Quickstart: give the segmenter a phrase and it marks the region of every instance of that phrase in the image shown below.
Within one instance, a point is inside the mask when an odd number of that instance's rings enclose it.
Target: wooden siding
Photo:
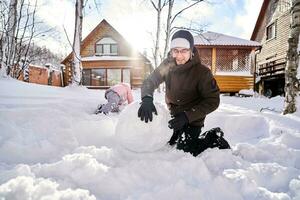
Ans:
[[[139,87],[143,84],[142,83],[145,78],[150,72],[150,67],[145,64],[143,60],[138,60],[134,61],[87,61],[83,62],[83,69],[130,69],[131,77],[130,76],[131,82],[131,84],[133,88]]]
[[[218,75],[214,75],[215,78],[217,82],[221,92],[238,92],[243,89],[253,89],[253,77],[251,76],[232,76]]]
[[[151,69],[151,65],[146,63],[142,60],[138,60],[140,61],[88,61],[82,62],[83,68],[84,69],[121,69],[126,68],[130,69],[131,77],[131,86],[134,88],[140,87],[142,85],[143,81],[150,73]],[[72,74],[71,73],[71,66],[67,64],[64,73],[64,82],[67,86],[68,82],[70,82]]]
[[[251,38],[251,39],[261,43],[263,47],[257,52],[256,61],[256,73],[260,79],[256,86],[260,94],[267,94],[272,96],[281,95],[284,93],[284,89],[286,57],[287,52],[288,48],[288,44],[289,30],[291,17],[290,13],[291,1],[285,0],[264,0],[262,7],[253,32]],[[275,37],[267,40],[267,27],[274,22],[275,26]]]
[[[61,78],[62,73],[59,71],[53,71],[49,74],[51,74],[49,78],[51,78],[50,81],[51,79],[50,83],[51,82],[50,84],[53,86],[61,87],[62,85],[62,76]]]
[[[95,44],[100,40],[105,37],[109,37],[117,42],[118,50],[118,56],[123,56],[131,58],[138,58],[129,61],[127,60],[107,60],[87,61],[83,61],[82,64],[83,69],[88,69],[101,68],[105,69],[112,68],[116,69],[129,68],[131,75],[131,83],[132,87],[140,87],[144,79],[150,72],[152,68],[150,63],[147,59],[137,52],[133,50],[124,38],[104,19],[83,41],[81,47],[81,58],[95,56]],[[71,82],[72,72],[71,67],[72,57],[70,53],[62,63],[66,66],[64,73],[64,82],[66,86]]]
[[[30,65],[29,66],[29,71],[28,78],[29,79],[25,80],[23,72],[18,79],[19,80],[31,83],[34,83],[38,84],[56,86],[61,87],[62,85],[62,74],[60,71],[52,70],[49,74],[49,69],[45,67]]]
[[[290,15],[289,10],[282,11],[279,7],[275,8],[275,0],[270,0],[270,1],[264,15],[260,26],[257,31],[256,36],[254,39],[262,44],[261,52],[257,54],[257,64],[260,65],[264,63],[269,62],[280,59],[285,58],[288,47],[287,41],[289,36],[289,31]],[[275,23],[276,29],[276,37],[269,40],[266,40],[266,27],[272,23]]]
[[[209,63],[208,65],[208,66],[211,70],[220,88],[221,93],[232,92],[236,93],[243,89],[253,89],[254,76],[249,75],[249,76],[224,75],[216,75],[216,74],[218,70],[217,60],[220,59],[220,58],[217,53],[220,49],[224,51],[229,50],[227,51],[233,50],[237,50],[243,52],[248,51],[250,55],[254,53],[255,48],[251,47],[244,47],[238,46],[234,48],[231,46],[219,46],[219,48],[216,48],[212,46],[209,47],[211,48],[206,48],[206,46],[197,46],[198,51],[199,51],[201,61],[202,63],[203,60],[204,64]],[[248,68],[249,74],[254,70],[254,62],[248,61],[252,64],[249,70]],[[224,56],[222,57],[226,58],[228,57]],[[231,63],[231,60],[227,61]],[[211,66],[209,66],[210,63]],[[219,66],[220,68],[220,63]]]
[[[100,27],[102,28],[95,31],[94,32],[94,37],[89,37],[82,46],[81,55],[82,57],[93,56],[95,55],[95,45],[97,42],[98,41],[105,37],[109,37],[116,41],[117,42],[118,50],[118,55],[121,56],[134,56],[134,52],[131,49],[129,45],[125,40],[124,42],[124,38],[117,33],[112,27],[107,24],[104,24],[104,25]]]
[[[83,61],[82,64],[84,69],[97,68],[108,68],[106,67],[113,68],[122,68],[127,67],[137,66],[144,65],[144,62],[142,60],[138,61],[139,60],[133,61],[125,61],[119,60],[111,61],[106,60],[102,61]]]
[[[33,67],[29,67],[29,83],[33,83],[45,85],[48,85],[48,69],[44,68]]]

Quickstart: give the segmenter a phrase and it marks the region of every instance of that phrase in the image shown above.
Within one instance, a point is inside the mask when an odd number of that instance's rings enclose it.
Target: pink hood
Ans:
[[[129,105],[132,101],[133,103],[133,97],[131,89],[129,85],[130,84],[125,83],[122,83],[115,85],[110,88],[110,89],[114,91],[121,97],[122,101],[123,104],[127,100]]]

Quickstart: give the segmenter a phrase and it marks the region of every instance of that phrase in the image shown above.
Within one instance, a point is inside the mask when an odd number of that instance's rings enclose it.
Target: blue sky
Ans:
[[[116,29],[136,48],[141,51],[144,49],[151,50],[153,43],[153,37],[156,23],[155,12],[152,7],[149,0],[89,0],[84,12],[83,33],[84,37],[104,18]],[[176,25],[180,26],[192,24],[196,27],[200,25],[206,24],[205,31],[212,31],[227,34],[241,38],[250,39],[261,5],[263,0],[211,0],[210,3],[203,2],[182,14],[176,21]],[[59,52],[66,54],[70,52],[70,46],[68,43],[67,38],[63,30],[65,28],[70,39],[72,41],[74,22],[74,0],[40,0],[38,15],[40,19],[51,27],[55,27],[56,33],[49,38],[45,38],[37,42]],[[182,0],[174,8],[174,12],[186,5],[186,1]],[[95,8],[95,1],[99,1],[98,9]]]

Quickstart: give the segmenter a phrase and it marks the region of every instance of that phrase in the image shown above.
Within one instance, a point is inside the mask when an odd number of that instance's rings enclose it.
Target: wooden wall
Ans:
[[[42,68],[30,66],[29,69],[29,81],[27,82],[32,83],[33,83],[45,85],[48,85],[48,69],[46,68]]]
[[[62,74],[60,71],[54,70],[49,69],[45,67],[36,66],[32,65],[29,65],[29,67],[28,80],[25,80],[24,75],[22,72],[19,78],[19,80],[25,81],[30,83],[34,83],[44,85],[49,85],[53,86],[62,87]],[[50,72],[48,71],[51,70]]]
[[[227,48],[229,50],[235,49],[239,50],[239,49],[244,51],[245,50],[249,51],[249,53],[253,52],[255,48],[247,47],[235,47],[229,46],[231,47],[222,46],[218,47],[214,46],[197,46],[199,53],[201,61],[202,62],[210,68],[217,82],[221,92],[224,93],[230,92],[231,93],[236,93],[243,89],[253,89],[253,85],[254,79],[253,75],[246,76],[228,75],[218,75],[216,74],[218,70],[217,61],[218,57],[217,52],[218,48],[223,49],[223,50]],[[249,71],[249,75],[252,71],[252,69],[248,69]],[[254,68],[254,66],[251,67]]]
[[[286,57],[286,52],[288,48],[288,44],[287,42],[289,35],[289,31],[290,15],[289,10],[284,10],[280,4],[284,0],[277,0],[277,4],[275,4],[275,0],[271,0],[267,7],[260,25],[255,38],[252,38],[256,41],[261,42],[262,46],[261,52],[257,54],[257,65],[260,65],[264,63],[284,58]],[[276,31],[276,37],[270,40],[266,40],[266,27],[275,21]]]
[[[238,92],[243,89],[253,89],[253,84],[254,78],[251,76],[230,76],[218,75],[214,75],[215,78],[217,82],[221,92],[229,92],[234,93]]]
[[[101,28],[97,29],[97,28],[92,31],[91,35],[86,38],[83,42],[81,51],[81,55],[82,57],[93,56],[95,55],[95,44],[100,40],[105,37],[109,37],[116,41],[118,44],[118,55],[121,56],[135,56],[129,45],[120,34],[113,29],[108,23],[104,22],[103,21],[101,25],[100,23]]]
[[[49,74],[51,74],[49,78],[51,78],[50,85],[60,87],[62,86],[62,73],[59,71],[53,71]]]
[[[130,68],[131,74],[131,83],[132,87],[140,87],[145,77],[149,74],[151,70],[151,66],[146,59],[136,52],[134,52],[130,46],[122,36],[109,24],[104,20],[83,40],[81,48],[81,58],[95,56],[95,44],[104,37],[110,37],[118,43],[118,56],[123,56],[131,58],[138,58],[133,60],[109,60],[87,61],[83,61],[82,64],[83,69],[102,68]],[[72,76],[72,71],[71,66],[72,58],[71,54],[64,60],[63,64],[66,66],[64,70],[64,84],[67,85],[71,82]]]

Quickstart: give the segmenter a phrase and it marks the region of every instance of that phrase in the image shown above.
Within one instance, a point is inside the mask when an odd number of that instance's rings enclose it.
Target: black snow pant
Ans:
[[[169,142],[168,143],[172,146],[176,144],[176,148],[185,152],[189,152],[194,156],[200,155],[199,154],[208,148],[212,148],[217,147],[220,149],[230,149],[230,145],[228,143],[223,137],[224,133],[223,132],[220,128],[214,128],[210,130],[205,132],[200,135],[202,127],[188,125],[181,130],[177,131],[174,131],[172,136]]]

